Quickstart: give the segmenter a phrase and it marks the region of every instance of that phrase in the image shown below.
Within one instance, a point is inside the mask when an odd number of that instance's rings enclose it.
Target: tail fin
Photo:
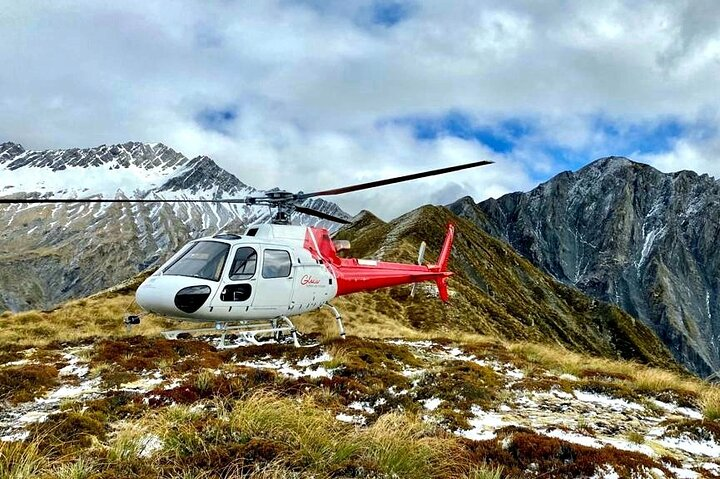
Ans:
[[[447,284],[447,278],[452,274],[446,271],[449,260],[453,242],[455,229],[453,224],[449,223],[447,226],[446,235],[436,267],[436,271],[441,272],[447,272],[449,274],[435,280],[437,285],[440,298],[443,302],[447,302],[449,299],[449,294]]]

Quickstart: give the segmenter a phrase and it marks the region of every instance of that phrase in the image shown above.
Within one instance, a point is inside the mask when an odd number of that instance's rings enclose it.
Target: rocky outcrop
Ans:
[[[451,210],[473,222],[491,234],[508,242],[526,258],[564,283],[575,286],[593,297],[614,303],[653,328],[680,361],[702,377],[720,370],[720,305],[719,252],[716,245],[720,228],[720,183],[711,177],[688,171],[666,174],[646,165],[619,156],[601,159],[575,172],[564,172],[526,193],[513,193],[476,204],[467,197],[449,206]]]

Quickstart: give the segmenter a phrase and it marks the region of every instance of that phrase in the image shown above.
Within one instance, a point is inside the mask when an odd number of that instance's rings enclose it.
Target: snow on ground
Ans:
[[[718,442],[709,440],[699,441],[691,439],[686,436],[681,436],[679,437],[670,437],[664,438],[658,441],[661,445],[671,449],[678,449],[694,455],[700,455],[715,458],[720,457],[720,445]]]
[[[698,410],[685,407],[680,407],[673,404],[657,400],[658,399],[651,399],[650,401],[657,406],[672,414],[676,414],[686,416],[691,419],[695,419],[699,420],[703,418],[702,413]]]
[[[242,366],[260,369],[267,369],[274,370],[278,373],[284,376],[294,378],[306,377],[313,378],[327,377],[328,378],[332,377],[332,371],[327,369],[319,364],[329,361],[332,358],[326,351],[314,358],[300,360],[295,365],[291,365],[286,359],[266,357],[261,359],[236,363]]]
[[[573,392],[577,400],[588,402],[597,403],[614,411],[623,411],[629,409],[640,411],[646,409],[642,405],[624,400],[610,397],[605,395],[586,392],[577,390]]]
[[[697,470],[720,476],[720,443],[686,436],[672,437],[667,434],[667,420],[695,420],[703,418],[699,410],[653,399],[641,403],[611,395],[582,390],[582,381],[576,376],[540,371],[531,378],[511,363],[490,357],[479,358],[455,346],[448,346],[427,341],[391,340],[391,344],[403,346],[425,363],[422,367],[398,364],[398,373],[409,379],[409,387],[390,386],[385,397],[364,398],[359,392],[350,392],[357,398],[335,413],[336,420],[362,427],[366,425],[381,411],[387,410],[389,398],[398,397],[416,401],[425,421],[437,425],[448,408],[454,408],[452,401],[436,396],[418,395],[419,387],[427,387],[426,381],[450,362],[461,361],[470,362],[493,370],[502,388],[502,400],[494,406],[471,405],[468,412],[455,409],[455,413],[466,413],[469,427],[451,431],[460,436],[478,441],[495,439],[498,430],[510,426],[530,428],[539,434],[594,448],[610,446],[623,450],[636,452],[657,459],[668,451],[683,465],[671,470],[678,477],[699,477]],[[61,351],[62,359],[58,386],[29,402],[0,408],[0,441],[22,441],[29,436],[25,426],[45,421],[60,408],[61,402],[94,398],[106,393],[100,378],[92,376],[82,347]],[[287,378],[333,378],[333,370],[324,366],[334,358],[319,346],[316,354],[297,360],[268,356],[233,363],[245,367],[271,370]],[[182,377],[166,378],[159,369],[141,372],[138,379],[122,384],[115,389],[142,394],[158,388],[171,389],[182,385]],[[140,456],[148,458],[163,447],[160,438],[148,436],[141,439]],[[556,379],[558,384],[548,389],[527,389],[536,377],[544,381]],[[607,466],[592,477],[619,477],[612,467]],[[5,365],[32,363],[29,353],[26,358]]]
[[[140,441],[139,448],[139,457],[146,458],[152,456],[155,452],[160,451],[163,447],[163,442],[157,435],[149,434],[142,437]]]
[[[350,423],[359,425],[363,425],[367,422],[365,416],[361,415],[350,415],[342,413],[338,413],[336,416],[336,419],[342,422]]]
[[[475,405],[470,409],[474,417],[467,421],[472,427],[472,429],[456,431],[458,435],[474,440],[487,440],[496,438],[495,431],[504,427],[515,425],[513,422],[506,421],[505,417],[501,414],[485,411]]]
[[[436,410],[443,401],[442,399],[437,398],[433,397],[422,401],[424,406],[426,410],[432,411]]]

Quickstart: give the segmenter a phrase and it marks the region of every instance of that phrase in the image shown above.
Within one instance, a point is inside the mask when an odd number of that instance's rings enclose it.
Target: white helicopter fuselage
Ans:
[[[221,234],[192,241],[166,262],[137,289],[136,299],[139,305],[151,313],[198,322],[229,323],[297,315],[317,309],[337,295],[337,281],[322,259],[316,259],[304,246],[308,233],[306,227],[268,224],[249,229],[243,236]]]

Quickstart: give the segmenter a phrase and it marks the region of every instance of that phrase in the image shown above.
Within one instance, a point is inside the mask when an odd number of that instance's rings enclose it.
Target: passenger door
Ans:
[[[260,274],[257,279],[256,290],[252,306],[256,310],[263,310],[278,309],[278,315],[286,312],[291,304],[293,288],[293,264],[291,251],[280,248],[267,248],[263,250]]]
[[[213,299],[212,306],[217,308],[228,307],[226,308],[241,307],[244,309],[250,305],[255,294],[255,290],[258,274],[257,275],[258,256],[255,248],[247,246],[239,246],[231,253],[230,262],[230,266],[222,279],[222,283],[218,293]]]

